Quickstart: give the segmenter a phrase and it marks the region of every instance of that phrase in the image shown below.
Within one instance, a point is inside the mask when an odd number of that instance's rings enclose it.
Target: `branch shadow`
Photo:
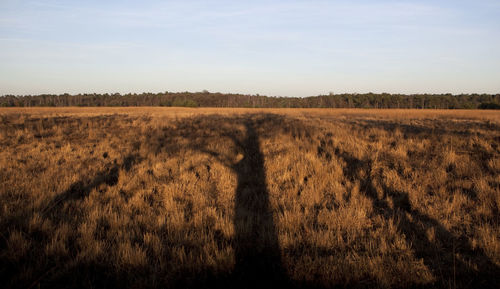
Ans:
[[[467,288],[496,288],[499,283],[500,270],[480,248],[473,248],[466,236],[456,234],[448,230],[437,220],[413,208],[407,192],[396,191],[380,182],[383,198],[377,191],[373,177],[377,173],[373,171],[371,160],[360,160],[346,152],[337,148],[333,151],[337,157],[345,161],[344,175],[351,180],[361,180],[361,186],[360,191],[372,200],[376,213],[388,220],[393,218],[397,220],[398,231],[402,233],[408,243],[412,244],[416,257],[421,258],[426,266],[438,280],[433,286],[440,287],[456,287],[456,284],[465,284]],[[429,229],[434,229],[437,241],[432,242],[428,237],[426,233]],[[360,170],[364,170],[367,177],[363,179],[359,174]],[[390,198],[395,207],[391,208],[386,198]],[[458,252],[461,258],[457,258]]]
[[[67,254],[53,255],[43,253],[43,247],[33,249],[38,251],[41,265],[34,267],[34,276],[39,276],[34,280],[25,279],[13,284],[12,288],[87,288],[96,286],[100,288],[115,287],[126,287],[126,275],[116,271],[112,264],[106,264],[96,260],[88,262],[84,260],[76,262],[72,259],[76,257],[80,249],[76,243],[76,240],[71,237],[67,242],[68,250]],[[47,203],[44,207],[40,208],[40,217],[49,219],[53,223],[59,225],[63,223],[67,223],[76,228],[80,225],[79,218],[80,211],[74,202],[83,201],[94,190],[106,189],[100,186],[112,187],[118,184],[120,169],[129,171],[142,160],[137,153],[131,153],[119,161],[115,160],[109,163],[101,170],[96,173],[91,179],[83,178],[70,185],[68,189],[58,194]],[[0,279],[8,282],[7,276],[16,276],[30,261],[29,257],[25,256],[20,263],[10,263],[0,257]],[[52,237],[41,231],[30,232],[30,239],[40,244],[48,242]],[[14,220],[5,222],[12,227],[17,226],[23,232],[28,231],[27,225],[23,223],[18,224]],[[2,227],[8,226],[1,223]]]
[[[136,154],[129,154],[120,161],[114,160],[113,164],[109,164],[102,170],[95,174],[94,178],[90,180],[86,179],[79,180],[71,185],[68,189],[54,197],[42,211],[42,216],[50,215],[54,212],[60,211],[64,204],[73,201],[82,200],[88,196],[93,190],[98,188],[102,185],[106,185],[110,187],[114,186],[118,183],[119,177],[119,170],[121,168],[128,172],[132,169],[132,167],[140,161],[140,157]]]
[[[478,121],[471,120],[472,124],[472,127],[468,121],[457,122],[447,119],[420,120],[416,123],[382,119],[373,119],[367,120],[354,119],[344,121],[356,128],[366,131],[372,129],[383,129],[386,131],[391,132],[398,128],[403,133],[404,137],[413,137],[421,135],[450,135],[458,137],[468,137],[470,136],[489,137],[481,132],[475,131],[478,129],[490,132],[495,132],[500,130],[500,125],[494,122]]]

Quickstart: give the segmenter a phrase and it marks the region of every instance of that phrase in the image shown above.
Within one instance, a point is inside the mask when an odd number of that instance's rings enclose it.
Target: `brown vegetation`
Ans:
[[[0,277],[5,288],[120,287],[242,287],[255,288],[282,285],[293,287],[400,287],[497,288],[500,274],[500,116],[494,112],[460,111],[274,110],[228,109],[102,108],[96,109],[61,108],[57,109],[0,109]]]

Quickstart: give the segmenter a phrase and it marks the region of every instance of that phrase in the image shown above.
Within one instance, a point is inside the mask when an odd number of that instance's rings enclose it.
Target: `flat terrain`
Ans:
[[[143,288],[260,288],[281,286],[296,287],[402,288],[414,287],[465,288],[498,288],[500,279],[500,112],[489,111],[299,109],[62,108],[0,109],[0,276],[3,288],[87,288],[120,287]]]

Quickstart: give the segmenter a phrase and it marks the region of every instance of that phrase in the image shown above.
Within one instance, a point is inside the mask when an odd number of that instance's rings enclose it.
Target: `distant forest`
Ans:
[[[190,107],[223,107],[288,108],[410,108],[451,109],[500,109],[500,94],[462,94],[458,95],[446,94],[418,94],[412,95],[383,93],[379,94],[370,93],[362,94],[331,94],[300,98],[296,97],[272,97],[257,95],[228,94],[204,92],[175,92],[128,94],[79,94],[75,95],[65,94],[56,95],[50,94],[19,96],[10,95],[0,96],[0,107],[23,107],[52,106],[56,107],[69,106],[167,106]]]

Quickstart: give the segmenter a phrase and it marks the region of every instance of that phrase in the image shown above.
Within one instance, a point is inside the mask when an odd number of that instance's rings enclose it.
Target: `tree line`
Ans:
[[[169,106],[192,107],[226,107],[271,108],[416,108],[421,109],[425,108],[432,109],[500,109],[500,94],[461,94],[457,95],[447,94],[414,94],[410,95],[404,94],[375,93],[355,94],[333,94],[314,96],[301,98],[297,97],[273,97],[258,95],[211,93],[207,91],[200,92],[176,92],[112,94],[54,94],[26,95],[22,96],[10,95],[0,96],[0,106],[4,107],[71,106]]]

